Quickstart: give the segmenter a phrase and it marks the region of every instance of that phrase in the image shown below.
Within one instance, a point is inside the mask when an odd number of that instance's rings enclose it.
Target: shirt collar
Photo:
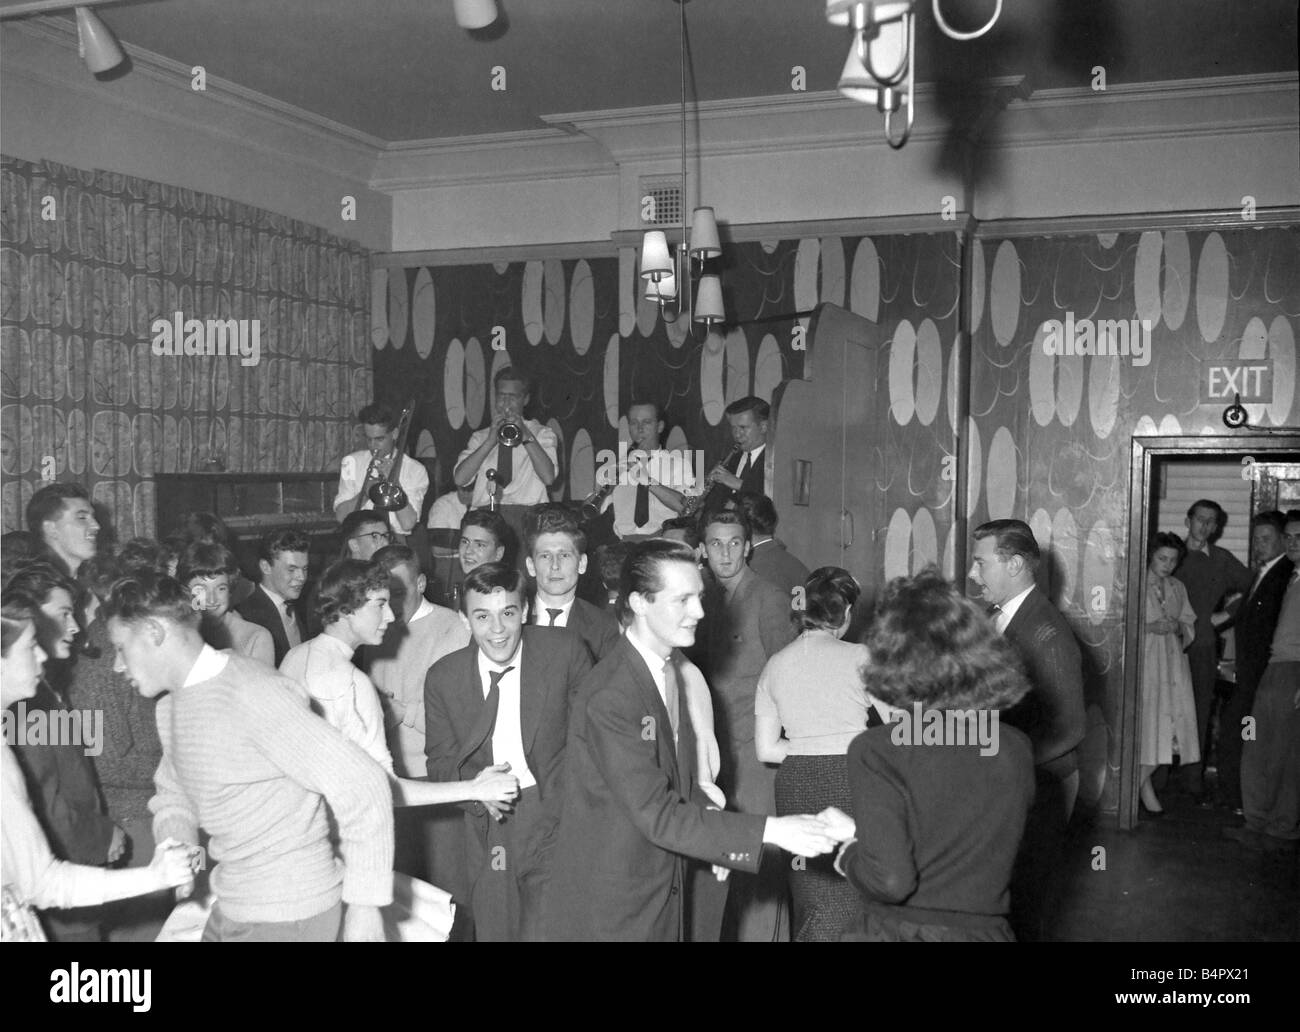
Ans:
[[[520,671],[522,652],[522,639],[520,644],[513,656],[505,663],[499,665],[489,659],[481,649],[478,650],[478,665],[481,676],[487,681],[489,673],[504,669],[508,667],[514,667],[516,672]]]
[[[421,602],[416,612],[411,618],[408,625],[413,623],[430,615],[434,612],[435,606],[425,598],[421,598]]]
[[[282,615],[285,613],[285,607],[288,600],[283,597],[263,583],[260,586],[262,591],[270,598]]]
[[[354,647],[349,645],[336,636],[324,632],[309,640],[308,644],[320,642],[322,648],[331,648],[350,662],[356,651]]]
[[[1004,628],[1008,625],[1028,595],[1033,589],[1034,585],[1031,585],[1019,593],[1000,606],[1002,623]]]
[[[205,643],[202,647],[189,673],[181,687],[188,687],[216,677],[224,670],[229,661],[229,656],[214,649]]]
[[[1262,580],[1267,574],[1281,559],[1285,557],[1285,552],[1282,552],[1257,570],[1257,579]]]
[[[659,655],[640,640],[633,628],[629,627],[624,631],[624,637],[636,650],[648,666],[657,686],[662,694],[664,689],[664,666],[672,656],[664,657]]]
[[[533,623],[544,625],[549,623],[548,607],[560,610],[561,614],[566,617],[571,613],[576,601],[576,592],[574,597],[566,604],[559,606],[545,606],[539,598],[534,598]]]

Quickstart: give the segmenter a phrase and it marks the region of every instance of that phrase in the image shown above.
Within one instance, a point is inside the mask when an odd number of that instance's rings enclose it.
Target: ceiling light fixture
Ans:
[[[680,7],[681,132],[682,218],[682,242],[675,257],[671,253],[663,230],[650,230],[644,234],[639,275],[647,281],[645,298],[658,302],[664,322],[675,323],[683,310],[682,291],[685,295],[685,307],[691,323],[702,323],[707,329],[724,321],[725,315],[720,276],[704,271],[706,261],[721,255],[720,241],[713,207],[701,206],[694,209],[689,232],[686,219],[687,169],[686,75],[688,58],[685,5],[690,0],[674,0]],[[694,299],[692,295],[692,279],[696,281]],[[669,305],[674,303],[676,309],[670,312]]]
[[[826,0],[826,18],[831,24],[852,27],[853,41],[838,86],[841,93],[852,100],[873,105],[884,115],[886,140],[892,149],[900,149],[910,136],[914,120],[915,12],[916,0]],[[974,40],[987,33],[999,19],[1003,0],[996,0],[993,14],[985,25],[973,32],[958,32],[948,24],[940,9],[940,0],[932,0],[932,10],[940,30],[950,38],[960,41]],[[906,122],[901,136],[895,137],[892,124],[893,115],[904,109]]]
[[[34,2],[16,4],[0,9],[0,20],[75,9],[79,46],[79,54],[93,74],[100,74],[111,71],[124,63],[127,59],[116,37],[100,18],[88,8],[116,0],[89,0],[84,4],[75,6],[63,0],[34,0]]]
[[[462,29],[475,30],[486,28],[497,20],[499,13],[496,0],[453,0],[456,22]]]

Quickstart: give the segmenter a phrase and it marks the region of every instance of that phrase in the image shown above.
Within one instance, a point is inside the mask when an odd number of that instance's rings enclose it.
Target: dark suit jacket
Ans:
[[[765,482],[765,468],[769,443],[756,465],[751,464],[741,478],[741,486],[736,492],[720,484],[714,484],[709,490],[700,506],[701,511],[713,507],[719,507],[741,491],[752,492],[763,495],[770,495]],[[723,467],[734,475],[743,457],[742,453],[723,461]]]
[[[598,607],[580,598],[576,598],[568,618],[567,629],[579,636],[588,648],[593,664],[598,662],[605,657],[621,637],[619,625],[611,609]],[[539,626],[546,630],[546,615],[543,609]]]
[[[1284,555],[1273,566],[1252,594],[1238,603],[1234,624],[1237,684],[1252,692],[1257,687],[1271,656],[1271,645],[1282,603],[1290,578],[1295,568],[1291,560]]]
[[[552,812],[539,823],[539,837],[551,833],[559,809],[558,790],[573,693],[593,666],[586,646],[577,635],[562,628],[523,627],[520,697],[522,738],[528,765],[537,781],[539,800]],[[430,668],[425,681],[426,769],[431,781],[470,780],[491,763],[491,739],[493,727],[487,720],[485,689],[478,668],[479,648],[475,642],[440,659]],[[481,802],[460,804],[473,818],[475,830],[485,836],[489,817]],[[517,870],[526,872],[533,857],[526,857]]]
[[[773,538],[754,546],[748,561],[750,568],[759,576],[773,584],[784,593],[787,599],[791,598],[793,589],[804,585],[810,572],[807,567],[787,550],[785,545],[777,539]]]
[[[80,744],[46,744],[48,739],[38,744],[14,744],[14,753],[24,774],[34,813],[46,835],[52,852],[60,859],[83,865],[105,865],[115,825],[105,814],[91,761]],[[70,708],[47,683],[42,681],[33,697],[26,700],[25,711],[29,716],[41,710],[51,715]]]
[[[624,638],[584,681],[575,700],[563,784],[563,807],[552,860],[542,928],[544,938],[559,940],[681,941],[683,929],[683,888],[687,856],[756,873],[761,853],[765,818],[715,810],[687,800],[695,787],[695,740],[683,691],[681,697],[678,742],[674,749],[668,714],[647,665],[633,645]]]
[[[1051,772],[1064,777],[1078,768],[1072,752],[1085,735],[1085,715],[1081,655],[1076,639],[1062,614],[1036,586],[1029,593],[1004,632],[1005,638],[1019,654],[1033,689],[1024,700],[1003,715],[1002,719],[1028,734],[1034,747],[1034,763],[1041,767],[1056,764]]]
[[[249,597],[235,609],[244,618],[265,628],[272,636],[275,654],[275,666],[279,666],[290,647],[283,623],[275,604],[259,585]],[[308,626],[304,616],[304,604],[301,597],[295,607],[294,616],[303,642],[309,640]]]

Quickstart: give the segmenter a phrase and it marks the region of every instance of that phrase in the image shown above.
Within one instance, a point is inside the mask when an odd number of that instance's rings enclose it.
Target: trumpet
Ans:
[[[617,482],[599,487],[584,499],[579,510],[582,521],[587,522],[593,521],[599,517],[603,503],[610,496],[617,485]]]
[[[376,476],[375,464],[379,456],[372,457],[371,464],[367,472],[367,481],[373,478],[377,480],[369,489],[366,495],[377,510],[395,512],[405,508],[409,502],[406,493],[401,487],[398,478],[404,454],[406,440],[414,407],[414,400],[405,408],[399,421],[393,463],[386,478],[381,479]]]
[[[523,430],[519,424],[512,422],[506,422],[499,427],[497,435],[499,444],[510,449],[517,446],[523,441]]]

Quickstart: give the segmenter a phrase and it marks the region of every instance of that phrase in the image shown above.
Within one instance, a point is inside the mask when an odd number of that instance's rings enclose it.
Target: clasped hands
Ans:
[[[803,814],[767,818],[763,838],[764,844],[773,844],[786,851],[802,857],[813,857],[832,852],[839,845],[856,837],[855,821],[838,808],[829,807],[817,814]],[[726,880],[727,869],[715,864],[713,870],[718,880]]]
[[[510,773],[511,767],[509,763],[501,763],[484,768],[475,778],[472,784],[475,790],[478,801],[482,802],[492,819],[499,822],[504,820],[506,814],[512,812],[520,791],[518,777]]]

